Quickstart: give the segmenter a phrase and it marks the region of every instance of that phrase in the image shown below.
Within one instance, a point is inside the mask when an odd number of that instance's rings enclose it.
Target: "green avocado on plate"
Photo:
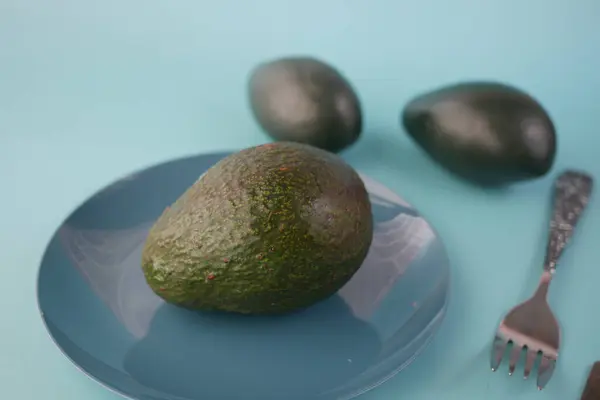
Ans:
[[[368,194],[358,173],[337,155],[309,145],[287,142],[276,142],[246,149],[228,156],[214,165],[170,207],[166,209],[151,229],[143,250],[142,267],[147,282],[154,292],[168,302],[183,307],[207,311],[221,311],[245,314],[279,314],[305,308],[336,293],[359,269],[368,252],[373,237],[373,222]]]

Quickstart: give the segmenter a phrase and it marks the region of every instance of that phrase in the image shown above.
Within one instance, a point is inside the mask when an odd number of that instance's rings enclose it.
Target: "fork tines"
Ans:
[[[492,348],[491,365],[492,371],[496,371],[500,365],[505,354],[509,352],[509,362],[508,369],[509,375],[513,375],[517,365],[525,352],[525,360],[523,377],[527,380],[538,361],[537,370],[538,368],[537,386],[539,390],[543,389],[549,381],[554,371],[557,358],[556,352],[541,343],[523,343],[519,339],[520,334],[516,333],[516,337],[507,337],[504,333],[498,332],[495,337]],[[501,326],[499,331],[505,328]]]

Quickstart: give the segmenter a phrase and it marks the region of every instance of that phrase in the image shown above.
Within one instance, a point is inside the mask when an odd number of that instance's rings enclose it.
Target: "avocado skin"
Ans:
[[[264,131],[275,140],[305,143],[332,152],[338,152],[350,146],[359,138],[362,128],[362,115],[359,99],[348,81],[335,69],[322,61],[309,57],[288,57],[260,64],[251,74],[249,84],[249,96],[251,109],[257,121]]]
[[[550,171],[554,162],[557,144],[555,128],[547,112],[533,97],[516,88],[496,82],[469,82],[448,86],[416,97],[405,106],[401,119],[407,133],[430,157],[450,171],[472,182],[486,186],[505,185],[514,182],[532,179],[543,176]]]
[[[142,253],[142,267],[146,280],[153,291],[167,302],[188,308],[207,311],[222,311],[246,314],[279,314],[307,307],[336,293],[358,270],[366,256],[373,236],[373,222],[368,194],[358,174],[338,156],[311,146],[295,143],[277,142],[243,150],[224,158],[212,167],[169,208],[165,210],[150,231]]]

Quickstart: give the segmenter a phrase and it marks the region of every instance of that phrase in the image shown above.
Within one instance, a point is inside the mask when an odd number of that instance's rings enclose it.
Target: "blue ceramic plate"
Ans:
[[[373,243],[366,261],[351,281],[333,297],[296,314],[276,317],[248,317],[232,315],[209,315],[185,310],[166,304],[147,287],[140,266],[141,252],[148,230],[166,206],[171,204],[211,166],[228,154],[211,154],[177,160],[156,166],[120,180],[94,195],[75,211],[56,232],[44,255],[39,272],[38,293],[41,315],[54,341],[67,357],[89,376],[122,395],[141,400],[296,399],[349,399],[377,386],[408,365],[429,341],[441,323],[447,304],[449,281],[448,259],[442,244],[431,226],[408,204],[381,184],[363,176],[371,197],[376,225]]]

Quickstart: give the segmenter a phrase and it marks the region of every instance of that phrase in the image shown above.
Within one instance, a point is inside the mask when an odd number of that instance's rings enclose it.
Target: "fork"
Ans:
[[[542,390],[550,380],[556,365],[560,343],[560,328],[547,301],[547,293],[558,262],[591,195],[593,180],[589,175],[578,171],[568,170],[559,175],[554,182],[553,197],[553,207],[543,272],[537,289],[531,298],[518,305],[508,312],[498,327],[492,348],[491,361],[492,371],[496,371],[509,347],[509,375],[513,374],[517,364],[525,351],[524,379],[528,378],[539,357],[537,384],[538,389]]]

